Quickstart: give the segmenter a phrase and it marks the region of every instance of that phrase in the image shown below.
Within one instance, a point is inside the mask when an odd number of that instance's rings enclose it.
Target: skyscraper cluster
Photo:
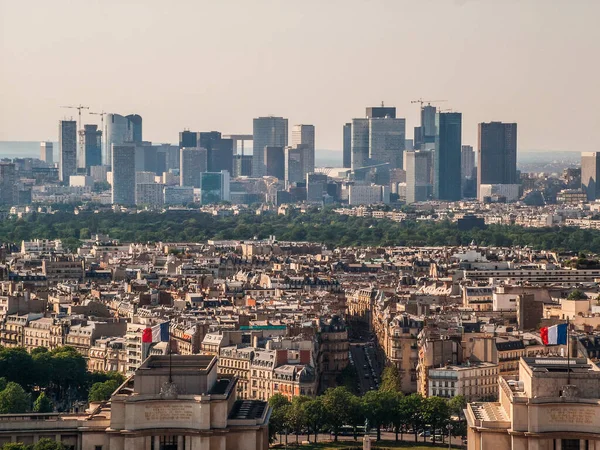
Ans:
[[[509,200],[517,199],[521,190],[517,168],[517,125],[513,123],[491,122],[478,124],[478,149],[462,143],[462,113],[442,110],[422,100],[417,100],[421,104],[419,126],[413,128],[413,139],[406,139],[406,119],[398,116],[396,107],[383,105],[365,108],[365,117],[354,118],[343,125],[343,162],[345,178],[341,185],[315,189],[315,177],[307,177],[315,172],[315,126],[310,124],[299,124],[289,127],[287,118],[274,116],[254,118],[252,135],[235,134],[225,135],[218,131],[180,131],[178,145],[157,145],[143,141],[141,116],[107,113],[105,130],[86,123],[78,132],[76,121],[61,120],[59,132],[59,173],[61,181],[67,183],[72,175],[85,175],[96,181],[107,181],[113,186],[112,201],[118,204],[138,204],[158,198],[161,188],[165,204],[167,186],[171,189],[170,196],[177,197],[181,195],[196,201],[216,197],[202,194],[204,173],[227,174],[227,181],[241,177],[266,178],[267,185],[286,190],[280,194],[270,193],[292,201],[308,200],[312,196],[317,201],[328,196],[338,200],[347,200],[352,185],[355,199],[376,196],[385,199],[393,195],[410,203],[430,200],[455,201],[464,198],[502,196]],[[44,143],[41,148],[42,159],[52,162],[52,143]],[[252,140],[252,154],[245,154],[244,144]],[[154,174],[154,180],[135,176],[141,173]],[[313,194],[309,195],[309,180],[313,180]],[[384,190],[370,189],[369,186],[383,186]],[[589,184],[586,191],[592,192],[595,185]],[[323,197],[314,194],[318,190]],[[222,192],[230,191],[223,186]]]
[[[469,197],[503,195],[510,199],[519,195],[519,177],[516,166],[517,144],[517,126],[513,123],[492,122],[479,124],[479,144],[476,157],[472,147],[462,143],[462,113],[450,111],[440,111],[434,106],[423,101],[414,101],[421,104],[420,125],[414,128],[413,140],[406,139],[406,119],[397,117],[396,108],[387,106],[366,108],[366,118],[356,118],[343,125],[343,166],[351,170],[351,176],[355,183],[391,184],[392,192],[400,195],[400,185],[404,186],[403,195],[408,203],[431,200],[454,201]],[[474,168],[476,158],[479,162],[477,173]]]

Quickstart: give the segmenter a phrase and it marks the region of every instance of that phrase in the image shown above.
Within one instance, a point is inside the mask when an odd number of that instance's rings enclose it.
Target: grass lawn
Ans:
[[[288,449],[315,450],[334,450],[355,449],[362,448],[363,444],[362,441],[355,442],[351,441],[344,441],[340,442],[326,442],[315,444],[309,444],[296,446],[295,444],[288,444]],[[447,448],[447,445],[439,444],[418,444],[406,442],[384,441],[376,442],[372,440],[371,447],[373,449],[378,449],[382,450],[399,448],[415,450],[430,450],[440,448]],[[278,445],[273,448],[285,449],[284,445]]]

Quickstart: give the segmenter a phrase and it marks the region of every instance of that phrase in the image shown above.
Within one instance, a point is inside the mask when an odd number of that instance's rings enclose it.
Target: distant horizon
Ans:
[[[573,150],[549,149],[525,149],[523,150],[519,149],[517,153],[535,153],[539,152],[562,153],[575,153],[579,154],[584,153],[587,151]],[[51,142],[54,144],[58,144],[58,140],[0,140],[0,143],[5,144],[15,143],[22,144],[35,144],[39,145],[42,142]],[[153,141],[144,139],[145,141],[152,142],[152,144],[161,145],[178,145],[178,142]],[[342,153],[344,149],[320,148],[316,148],[315,151],[339,152]],[[476,152],[477,150],[476,146],[471,144],[463,143],[463,145],[471,145]],[[252,147],[246,145],[244,150],[252,150]],[[599,148],[598,152],[600,152]]]

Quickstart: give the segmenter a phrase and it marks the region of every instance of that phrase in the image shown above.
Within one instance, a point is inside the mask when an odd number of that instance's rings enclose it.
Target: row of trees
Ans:
[[[66,447],[62,443],[58,442],[52,440],[47,438],[43,438],[33,445],[29,445],[21,443],[5,443],[0,449],[3,450],[66,450]]]
[[[22,413],[30,411],[39,412],[63,411],[69,409],[76,401],[105,401],[124,379],[120,373],[89,372],[84,357],[74,348],[66,346],[49,350],[40,346],[29,353],[23,348],[0,348],[0,413]]]
[[[273,410],[270,421],[270,432],[272,440],[277,434],[283,434],[294,433],[297,441],[300,434],[314,435],[315,443],[319,433],[326,431],[332,433],[336,442],[343,427],[352,427],[355,440],[358,435],[358,429],[366,423],[377,430],[377,440],[381,439],[381,428],[394,428],[396,440],[410,430],[414,435],[415,442],[417,442],[419,430],[430,429],[435,443],[436,432],[442,432],[448,424],[452,424],[453,435],[465,435],[464,422],[459,419],[466,404],[463,397],[455,397],[449,400],[438,397],[425,398],[418,394],[404,395],[399,392],[382,388],[376,391],[369,391],[362,397],[355,396],[345,387],[330,388],[321,396],[313,398],[303,396],[295,397],[290,401],[279,393],[270,398],[269,403]]]
[[[319,210],[315,209],[303,214],[296,212],[286,215],[257,215],[249,214],[227,217],[219,217],[191,211],[147,212],[132,214],[109,212],[98,213],[85,212],[75,215],[64,211],[50,215],[32,214],[20,219],[13,218],[0,222],[0,241],[17,243],[35,238],[60,239],[69,247],[76,247],[80,239],[86,239],[95,233],[108,234],[112,237],[126,241],[204,241],[211,238],[222,239],[248,239],[256,236],[262,239],[274,234],[278,239],[299,241],[306,240],[336,246],[377,245],[413,245],[418,246],[441,245],[466,245],[473,241],[480,245],[503,246],[529,246],[534,248],[547,249],[600,252],[600,231],[571,228],[525,228],[517,226],[491,225],[482,230],[459,231],[456,224],[448,221],[438,222],[397,222],[367,218],[342,216],[326,208]]]

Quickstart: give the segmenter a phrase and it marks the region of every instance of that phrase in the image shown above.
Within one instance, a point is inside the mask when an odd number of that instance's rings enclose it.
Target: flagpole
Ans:
[[[570,329],[570,324],[569,317],[567,317],[567,370],[568,376],[567,385],[570,385],[570,336],[570,332],[569,327]]]

